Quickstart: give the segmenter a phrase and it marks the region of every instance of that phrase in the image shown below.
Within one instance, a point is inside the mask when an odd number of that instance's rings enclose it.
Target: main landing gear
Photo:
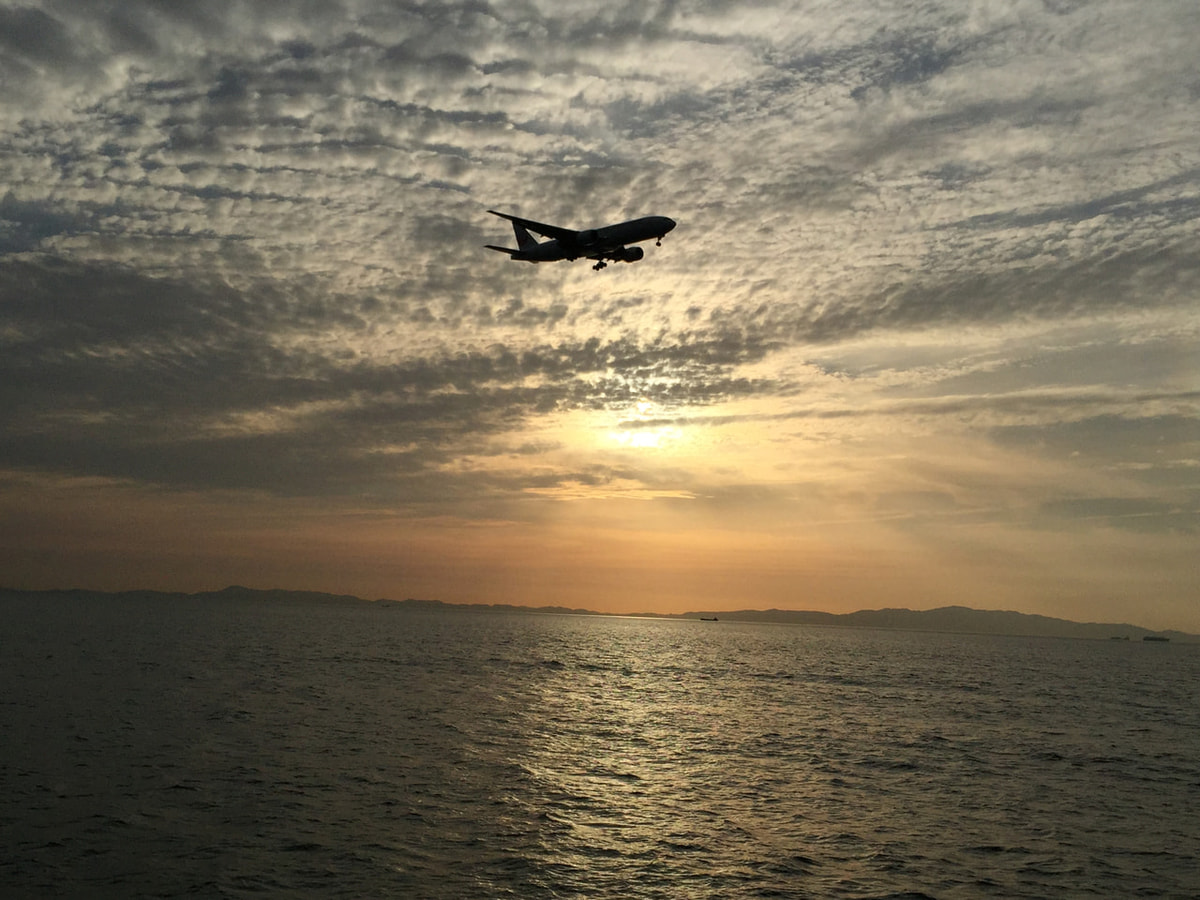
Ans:
[[[600,260],[595,263],[592,268],[596,271],[599,271],[607,266],[606,261]]]

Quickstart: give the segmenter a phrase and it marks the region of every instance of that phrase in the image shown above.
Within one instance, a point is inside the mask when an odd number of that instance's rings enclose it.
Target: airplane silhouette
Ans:
[[[516,249],[485,244],[488,249],[506,253],[514,260],[534,263],[577,259],[582,257],[596,261],[592,268],[598,271],[607,265],[606,260],[632,262],[643,259],[644,249],[625,245],[655,238],[657,246],[661,246],[662,237],[677,225],[673,219],[662,216],[650,216],[599,228],[579,231],[537,222],[492,210],[488,212],[512,222],[518,245]],[[534,232],[550,240],[540,242],[529,233]]]

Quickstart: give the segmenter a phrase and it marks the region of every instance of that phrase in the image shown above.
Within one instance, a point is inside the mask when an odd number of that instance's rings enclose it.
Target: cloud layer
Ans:
[[[1176,544],[1200,526],[1200,368],[1198,364],[1200,153],[1195,140],[1200,18],[1194,3],[833,4],[380,2],[47,2],[0,6],[0,167],[0,465],[22,504],[29,478],[86,479],[162,492],[319,502],[333,520],[351,510],[410,520],[547,523],[564,505],[649,502],[745,523],[741,536],[804,531],[806,521],[864,522],[882,530],[868,545],[912,540],[965,579],[984,572],[939,556],[966,534],[995,552],[1034,533],[1061,537],[1064,560],[1156,535],[1164,543],[1129,554],[1184,566]],[[658,213],[681,223],[642,263],[607,268],[513,264],[481,247],[511,239],[489,207],[578,228]],[[1043,582],[1086,594],[1086,564]]]

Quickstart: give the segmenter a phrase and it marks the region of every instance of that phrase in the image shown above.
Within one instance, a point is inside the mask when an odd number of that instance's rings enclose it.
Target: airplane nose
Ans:
[[[664,217],[665,223],[665,229],[664,233],[668,232],[676,227],[676,221],[668,217]]]

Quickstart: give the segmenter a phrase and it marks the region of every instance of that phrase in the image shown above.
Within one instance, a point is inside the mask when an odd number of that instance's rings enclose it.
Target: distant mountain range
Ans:
[[[1200,636],[1178,631],[1156,631],[1129,624],[1084,623],[1012,611],[979,610],[961,606],[950,606],[928,610],[894,609],[863,610],[846,614],[833,614],[815,611],[767,610],[746,610],[726,612],[695,612],[689,616],[710,618],[717,615],[721,620],[784,623],[922,631],[1023,636],[1063,637],[1089,639],[1125,639],[1140,640],[1147,636],[1169,638],[1174,640],[1200,642]]]
[[[1141,640],[1146,637],[1200,643],[1200,636],[1179,631],[1156,631],[1129,624],[1084,623],[1012,611],[979,610],[961,606],[951,606],[928,610],[894,609],[863,610],[846,614],[796,610],[715,610],[670,614],[645,613],[640,616],[669,619],[716,619],[721,622],[751,622],[977,634],[1054,637],[1101,640],[1114,639]],[[20,596],[67,599],[135,599],[168,601],[172,599],[229,600],[251,602],[372,602],[382,607],[478,612],[495,611],[538,614],[608,615],[590,610],[552,606],[530,607],[501,604],[452,604],[429,600],[387,600],[367,601],[355,596],[306,591],[264,590],[233,586],[218,591],[189,594],[151,591],[132,591],[116,593],[81,590],[22,591],[0,587],[0,598]]]

